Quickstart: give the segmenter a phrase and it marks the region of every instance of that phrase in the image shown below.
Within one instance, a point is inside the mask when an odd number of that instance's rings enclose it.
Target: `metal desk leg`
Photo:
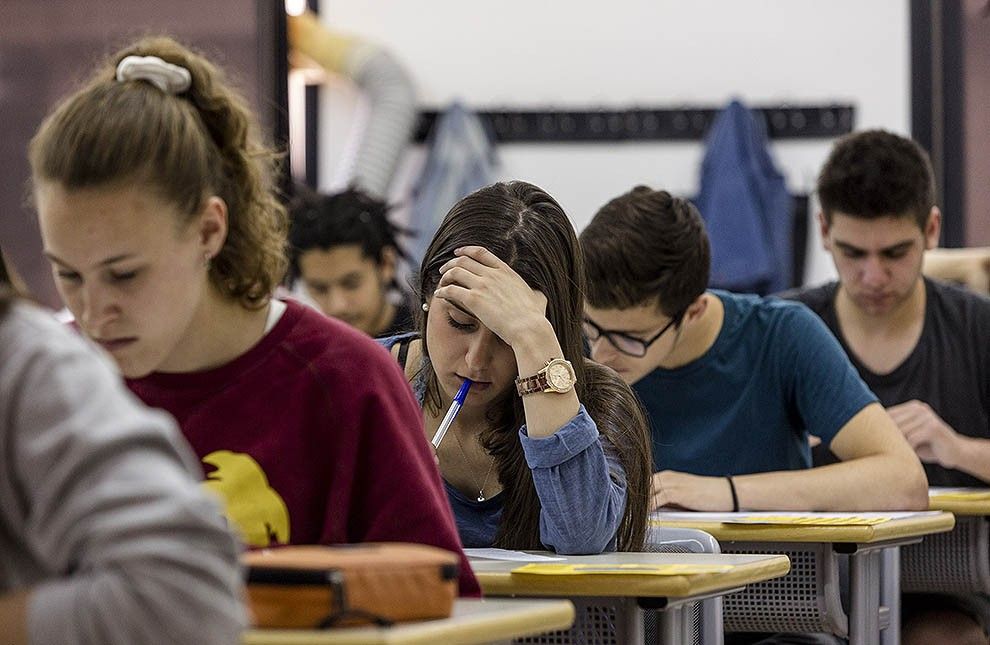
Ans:
[[[850,592],[849,639],[850,645],[879,645],[880,641],[879,631],[880,577],[881,552],[876,549],[850,554]]]
[[[689,632],[684,632],[684,621],[686,612],[683,610],[683,606],[679,605],[673,607],[669,607],[659,612],[657,617],[658,621],[660,636],[660,642],[664,645],[680,645],[686,642],[686,636]]]
[[[678,607],[679,620],[681,627],[682,642],[690,643],[694,642],[693,616],[693,612],[690,605],[682,605]]]
[[[881,577],[882,584],[881,589],[881,605],[887,607],[889,612],[889,623],[886,629],[881,634],[881,645],[900,645],[900,566],[901,562],[900,555],[900,547],[892,547],[883,550],[881,557],[882,566]]]
[[[627,598],[622,601],[623,633],[624,638],[622,642],[633,644],[645,644],[645,636],[644,623],[645,619],[643,610],[639,606],[636,598]]]

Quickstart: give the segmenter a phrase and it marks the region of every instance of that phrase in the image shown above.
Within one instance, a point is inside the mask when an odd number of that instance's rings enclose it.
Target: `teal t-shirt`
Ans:
[[[853,416],[876,399],[856,372],[838,342],[818,317],[803,305],[788,301],[712,290],[725,306],[723,326],[713,346],[698,360],[676,369],[655,369],[632,386],[645,406],[650,420],[655,471],[670,469],[702,475],[721,476],[809,468],[811,463],[807,434],[818,435],[826,446]]]

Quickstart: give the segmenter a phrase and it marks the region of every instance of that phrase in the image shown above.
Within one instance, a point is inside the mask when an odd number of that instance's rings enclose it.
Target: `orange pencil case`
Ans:
[[[428,545],[399,543],[367,543],[352,545],[324,546],[291,546],[247,552],[242,559],[248,570],[248,602],[255,626],[263,628],[299,628],[316,629],[365,624],[389,625],[395,622],[449,617],[456,596],[459,572],[458,557],[453,553]]]

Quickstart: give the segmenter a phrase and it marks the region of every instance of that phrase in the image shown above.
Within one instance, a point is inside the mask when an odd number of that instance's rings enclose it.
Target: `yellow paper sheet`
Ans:
[[[935,494],[930,496],[930,500],[937,501],[990,501],[990,491],[977,491],[975,492],[961,492],[941,493]]]
[[[879,524],[889,521],[889,517],[866,517],[856,516],[826,517],[791,515],[781,515],[773,516],[762,515],[758,516],[741,517],[737,520],[722,522],[726,524],[741,525],[791,525],[814,526],[870,526]]]
[[[733,565],[673,564],[660,564],[656,565],[642,564],[565,564],[531,563],[512,570],[513,574],[558,575],[640,575],[663,576],[700,574],[724,572],[732,569]]]

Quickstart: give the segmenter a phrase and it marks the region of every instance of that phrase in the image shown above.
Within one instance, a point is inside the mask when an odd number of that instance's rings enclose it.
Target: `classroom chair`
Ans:
[[[718,541],[709,533],[696,529],[649,526],[644,551],[683,553],[712,553],[717,554],[721,552]],[[690,621],[690,625],[685,625],[682,633],[691,634],[693,639],[689,642],[699,645],[720,645],[724,642],[722,597],[718,596],[687,605],[681,613],[683,619]],[[658,612],[652,611],[646,614],[645,624],[646,644],[662,643]]]

